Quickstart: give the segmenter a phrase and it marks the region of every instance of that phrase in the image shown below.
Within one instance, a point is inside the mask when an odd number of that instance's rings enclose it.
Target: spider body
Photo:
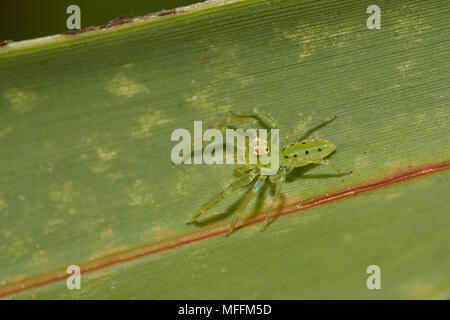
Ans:
[[[273,210],[280,197],[281,188],[286,180],[286,175],[290,173],[294,168],[301,167],[311,164],[330,164],[326,158],[336,150],[335,145],[327,140],[305,140],[314,131],[334,120],[336,117],[326,119],[321,123],[301,136],[297,138],[295,142],[289,143],[289,139],[293,137],[308,125],[312,118],[308,117],[298,125],[285,134],[284,139],[280,144],[283,146],[279,153],[279,162],[280,166],[274,175],[270,175],[269,181],[275,185],[275,190],[273,199],[265,218],[261,231],[264,231],[268,223]],[[252,184],[238,208],[232,220],[227,236],[231,234],[236,223],[242,213],[256,194],[266,182],[268,177],[267,175],[263,175],[261,171],[268,166],[261,161],[260,158],[267,156],[271,153],[271,148],[270,139],[265,140],[260,138],[255,138],[258,139],[256,147],[252,150],[246,149],[246,164],[240,166],[235,169],[239,179],[224,187],[223,191],[199,208],[188,224],[195,222],[199,216],[210,209],[225,197],[237,190]],[[268,129],[277,129],[278,126],[275,120],[267,114],[255,109],[249,112],[240,112],[232,110],[233,118],[228,118],[218,126],[223,133],[227,127],[232,129],[254,127],[259,124]],[[249,152],[251,152],[259,158],[256,164],[248,164]],[[339,174],[340,169],[335,169]],[[345,173],[351,173],[351,171]]]
[[[311,163],[311,161],[315,161],[322,160],[327,157],[336,150],[335,145],[330,142],[326,140],[306,140],[293,143],[289,144],[282,148],[280,155],[280,162],[281,166],[292,168],[300,167],[305,166]]]

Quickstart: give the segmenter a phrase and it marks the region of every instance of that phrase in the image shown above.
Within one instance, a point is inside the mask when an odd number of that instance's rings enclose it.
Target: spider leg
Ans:
[[[253,170],[255,166],[249,165],[241,165],[235,168],[235,174],[239,177],[241,177],[247,174],[248,174],[249,171]]]
[[[270,217],[274,208],[275,208],[276,203],[279,201],[281,192],[282,185],[284,184],[285,180],[285,176],[283,173],[282,175],[277,181],[275,185],[275,193],[270,207],[265,217],[265,219],[260,231],[263,232],[266,228],[270,220]]]
[[[253,127],[257,120],[249,121],[245,121],[242,119],[238,119],[238,122],[230,122],[232,119],[229,117],[224,121],[218,124],[216,128],[211,127],[207,129],[218,129],[222,134],[224,138],[226,135],[226,129],[246,128]],[[186,159],[194,153],[196,149],[195,148],[196,144],[201,145],[201,151],[203,152],[206,146],[209,145],[213,147],[217,144],[227,145],[227,140],[223,138],[221,143],[217,142],[210,142],[206,145],[203,140],[203,135],[200,141],[192,139],[190,147],[191,153],[184,156],[184,160]],[[242,151],[237,144],[236,146],[238,151]],[[236,154],[235,156],[235,162],[236,160]],[[239,132],[236,133],[239,134]],[[248,119],[251,120],[253,119]]]
[[[222,128],[238,129],[240,128],[245,129],[252,128],[256,128],[257,126],[257,120],[252,118],[227,117],[223,122],[222,122],[218,125],[219,129]],[[225,134],[225,131],[222,132]]]
[[[326,118],[320,123],[306,132],[305,133],[305,134],[298,139],[298,141],[302,141],[304,140],[314,132],[325,126],[337,118],[337,116],[332,116],[334,117],[330,117]]]
[[[255,128],[257,120],[253,119],[241,119],[228,117],[223,121],[216,125],[216,127],[210,127],[206,130],[211,129],[217,129],[224,135],[222,136],[226,136],[226,129],[237,129],[241,128],[242,129]],[[195,143],[199,141],[193,139],[191,143],[191,150],[193,150]],[[202,139],[200,142],[202,145],[202,150],[204,147],[203,141],[203,137],[200,138]],[[222,143],[226,143],[225,139]]]
[[[234,227],[239,219],[239,218],[242,213],[246,208],[257,192],[264,184],[267,177],[268,176],[259,176],[259,177],[252,187],[247,193],[241,204],[239,206],[234,216],[230,225],[230,227],[227,233],[227,238],[232,232]]]
[[[313,117],[309,116],[298,125],[285,134],[284,139],[285,137],[285,144],[287,144],[287,140],[292,136],[294,135],[304,128],[311,122],[312,118]]]
[[[187,223],[189,224],[194,222],[201,214],[205,212],[211,208],[224,198],[230,194],[238,189],[246,186],[252,182],[260,173],[260,169],[253,170],[243,177],[226,186],[223,191],[210,200],[201,207],[198,210],[191,219]]]
[[[265,126],[270,129],[274,129],[279,127],[276,121],[269,115],[261,111],[259,111],[255,108],[253,108],[252,111],[248,112],[242,112],[234,110],[230,110],[231,113],[236,116],[240,117],[253,118],[259,120]]]

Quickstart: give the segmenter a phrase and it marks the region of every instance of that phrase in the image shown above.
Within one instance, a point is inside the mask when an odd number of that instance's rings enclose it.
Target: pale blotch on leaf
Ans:
[[[92,255],[88,257],[88,261],[99,260],[97,259],[105,258],[105,257],[120,253],[129,249],[129,247],[125,245],[117,246],[112,245],[108,245],[104,250],[94,252]]]
[[[283,34],[284,38],[292,40],[300,41],[303,43],[309,43],[311,40],[310,36],[308,35],[307,30],[311,30],[311,28],[310,24],[301,24],[297,26],[295,31],[287,31],[283,32]],[[278,27],[275,31],[279,31]]]
[[[103,163],[99,163],[90,167],[93,173],[99,173],[107,171],[111,167],[108,165]]]
[[[117,154],[117,151],[113,150],[108,150],[105,148],[98,147],[97,150],[98,155],[101,161],[109,161],[115,158]]]
[[[425,121],[426,119],[426,114],[420,114],[418,115],[417,116],[417,123],[421,123]]]
[[[354,171],[359,170],[367,167],[369,163],[369,157],[366,155],[362,155],[357,157],[356,157],[354,161]]]
[[[434,28],[424,19],[405,19],[404,11],[393,11],[391,14],[391,18],[394,22],[393,27],[395,31],[395,39],[402,40],[409,37],[412,41],[405,42],[406,47],[415,46],[417,42],[421,42],[423,38],[422,34],[429,32],[428,30]],[[408,10],[415,10],[409,7],[408,6]]]
[[[240,78],[239,77],[240,82],[240,86],[241,88],[245,88],[251,85],[254,81],[254,76],[252,75],[248,76],[244,76]]]
[[[324,28],[320,25],[299,24],[294,32],[287,31],[283,33],[284,38],[294,41],[299,47],[298,62],[301,62],[312,55],[317,50],[317,44],[321,41],[330,41],[332,45],[338,48],[342,47],[348,42],[349,38],[344,36],[352,33],[353,28],[343,25],[336,26],[337,32],[330,32],[329,28]]]
[[[130,201],[130,205],[135,206],[139,206],[144,205],[148,203],[153,203],[153,197],[151,193],[151,188],[147,185],[145,185],[143,181],[139,179],[133,184],[133,185],[127,188]]]
[[[198,110],[210,110],[214,109],[215,110],[222,111],[229,110],[232,106],[229,104],[225,104],[217,105],[213,94],[212,93],[211,89],[206,88],[199,91],[191,95],[188,95],[185,99],[185,103],[190,107],[194,108]],[[249,79],[246,81],[253,81]],[[243,85],[242,81],[240,85]]]
[[[18,233],[15,229],[8,242],[0,242],[0,251],[2,255],[3,261],[9,261],[7,262],[13,264],[23,257],[31,255],[34,250],[33,245],[33,241],[29,233],[23,232]]]
[[[384,165],[390,172],[394,173],[405,169],[405,165],[406,166],[410,165],[406,162],[406,160],[401,158],[397,158],[395,159],[393,158],[389,161],[384,163]],[[423,181],[429,181],[425,179],[422,179],[418,181],[415,183],[419,183]]]
[[[154,128],[162,125],[169,122],[174,120],[169,118],[161,111],[153,111],[149,110],[148,114],[142,115],[139,119],[139,129],[133,132],[132,135],[141,138],[151,137],[151,132]]]
[[[0,131],[0,138],[1,138],[9,134],[13,131],[14,127],[13,126],[9,126],[1,130]]]
[[[128,78],[123,74],[118,74],[107,84],[107,90],[112,94],[119,97],[131,97],[139,93],[148,91],[148,89],[143,85],[139,83],[133,81]]]
[[[89,274],[89,280],[97,279],[103,282],[105,282],[117,275],[117,273],[113,271],[101,270],[99,270],[95,272]]]
[[[0,198],[0,212],[1,212],[8,207],[6,201],[4,199]]]
[[[405,72],[411,70],[415,63],[415,62],[410,60],[406,60],[397,65],[396,68],[399,72]]]
[[[392,200],[396,199],[402,195],[401,193],[391,193],[387,195],[386,195],[384,199],[387,200]]]
[[[50,198],[55,204],[57,208],[63,208],[70,204],[78,194],[78,192],[74,187],[72,181],[68,181],[58,188],[53,188],[53,189],[50,193]]]
[[[57,230],[61,230],[61,229],[65,224],[65,220],[63,219],[55,219],[48,221],[46,225],[44,226],[43,231],[45,235],[47,235],[56,232]]]
[[[104,229],[100,234],[100,239],[103,240],[109,240],[113,239],[114,235],[114,234],[111,228],[106,228],[108,229]]]
[[[50,267],[52,266],[52,262],[50,258],[46,252],[44,250],[40,249],[41,250],[34,250],[34,251],[29,261],[29,266],[34,269],[35,268],[39,268]]]
[[[24,113],[32,111],[34,103],[40,98],[36,93],[29,91],[23,91],[15,88],[9,90],[4,93],[4,96],[10,101],[13,111],[21,113]]]
[[[116,183],[115,182],[123,177],[123,174],[119,171],[115,172],[111,172],[107,174],[107,176],[110,180],[112,183]]]
[[[436,110],[433,115],[434,121],[437,121],[438,123],[438,127],[442,128],[446,128],[448,125],[448,121],[450,114],[450,110],[449,106],[447,106]],[[442,95],[441,98],[443,98]]]
[[[143,234],[140,238],[141,241],[146,243],[153,242],[157,242],[168,239],[169,238],[175,235],[176,235],[177,231],[175,230],[160,226],[156,226],[152,228],[151,229],[149,233],[147,233]]]
[[[314,38],[314,34],[306,33],[307,27],[308,26],[302,25],[298,27],[297,32],[292,33],[286,32],[284,33],[284,37],[295,42],[299,46],[298,61],[299,62],[303,61],[308,57],[312,55],[316,50],[316,43],[312,41]]]
[[[407,299],[439,299],[448,298],[448,296],[432,297],[435,296],[439,296],[439,290],[430,283],[418,280],[414,280],[407,283],[400,288],[401,291],[406,298]]]
[[[5,240],[6,239],[10,239],[13,233],[12,230],[2,230],[2,234]]]
[[[185,99],[186,104],[193,107],[197,109],[202,109],[209,110],[214,108],[215,104],[213,100],[210,96],[210,89],[206,88],[206,89],[199,90],[198,92],[191,94],[193,95],[188,95]]]

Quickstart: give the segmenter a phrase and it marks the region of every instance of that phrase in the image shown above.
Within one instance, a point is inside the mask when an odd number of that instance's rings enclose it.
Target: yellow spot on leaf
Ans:
[[[0,138],[1,138],[7,135],[12,132],[12,131],[14,127],[13,126],[9,126],[4,129],[0,130]]]
[[[112,239],[114,235],[114,234],[111,228],[108,228],[104,230],[100,233],[100,238],[103,240]]]
[[[51,261],[49,257],[45,251],[41,249],[42,250],[35,250],[32,255],[29,261],[29,267],[34,268],[38,267],[41,268],[44,266],[51,266]]]
[[[415,63],[412,61],[409,60],[401,62],[398,66],[397,64],[396,69],[400,71],[401,72],[405,72],[410,70]]]
[[[5,200],[1,198],[0,199],[0,212],[7,208],[7,204]]]
[[[50,196],[51,200],[55,202],[57,208],[62,208],[64,207],[73,201],[74,197],[78,196],[78,191],[76,191],[71,180],[68,182],[64,183],[60,188],[52,190],[50,193]]]
[[[112,172],[107,174],[107,176],[111,181],[112,182],[114,183],[119,179],[123,177],[122,173],[119,171],[117,172]]]
[[[174,120],[169,118],[161,111],[153,111],[149,110],[149,112],[139,118],[139,123],[140,125],[138,130],[133,132],[132,135],[140,138],[149,137],[151,136],[151,130],[156,127]]]
[[[101,161],[108,161],[114,159],[117,154],[117,151],[111,150],[113,151],[108,150],[104,148],[97,148],[97,152],[99,157]]]
[[[149,90],[145,86],[139,83],[133,81],[129,79],[123,74],[118,74],[107,84],[107,90],[112,94],[116,96],[123,97],[131,97],[139,93],[144,92]]]
[[[145,205],[145,204],[149,203],[153,203],[153,199],[150,188],[149,186],[145,185],[143,181],[138,179],[132,186],[128,187],[128,195],[130,199],[130,205],[135,206]]]
[[[428,283],[416,280],[408,283],[401,288],[401,292],[408,298],[406,299],[420,299],[429,298],[436,294],[437,292],[436,288],[432,285]]]
[[[9,100],[12,106],[12,110],[21,113],[23,113],[31,111],[35,102],[40,98],[36,93],[29,91],[23,91],[15,88],[9,90],[4,93],[5,97]]]
[[[110,167],[107,165],[103,163],[99,163],[92,166],[91,167],[92,172],[95,173],[100,173],[105,171],[109,169]]]
[[[417,117],[418,121],[416,122],[420,123],[424,121],[425,121],[426,117],[426,114],[419,114]]]
[[[385,196],[385,200],[392,200],[397,198],[401,196],[401,194],[399,193],[391,193]]]
[[[367,155],[362,155],[356,158],[355,157],[355,161],[354,170],[359,170],[364,168],[367,167],[368,163],[369,163],[369,159]]]
[[[96,260],[102,258],[116,254],[124,251],[128,249],[128,247],[124,245],[122,246],[113,246],[111,245],[107,247],[104,250],[98,251],[92,254],[88,259],[88,261]]]
[[[54,232],[61,228],[61,225],[63,225],[65,221],[64,219],[56,219],[49,221],[44,227],[44,234],[46,235]]]
[[[244,76],[240,78],[240,87],[243,88],[247,87],[253,83],[254,81],[254,76],[252,75],[248,76]]]
[[[148,234],[145,234],[140,237],[141,241],[146,242],[154,242],[154,241],[158,242],[169,238],[177,233],[176,230],[160,226],[156,226],[152,228]]]

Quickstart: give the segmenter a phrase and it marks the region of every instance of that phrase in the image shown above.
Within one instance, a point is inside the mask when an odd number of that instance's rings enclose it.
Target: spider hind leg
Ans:
[[[228,237],[233,231],[234,227],[239,219],[242,213],[246,208],[256,194],[259,190],[264,184],[267,177],[268,176],[259,176],[259,177],[252,187],[246,194],[243,200],[239,206],[233,218],[226,236]]]
[[[202,214],[210,209],[218,203],[224,198],[230,194],[238,189],[246,186],[252,182],[260,173],[259,169],[256,169],[249,172],[248,174],[225,187],[223,191],[211,199],[198,209],[194,216],[186,223],[189,224],[195,222],[198,217]]]

